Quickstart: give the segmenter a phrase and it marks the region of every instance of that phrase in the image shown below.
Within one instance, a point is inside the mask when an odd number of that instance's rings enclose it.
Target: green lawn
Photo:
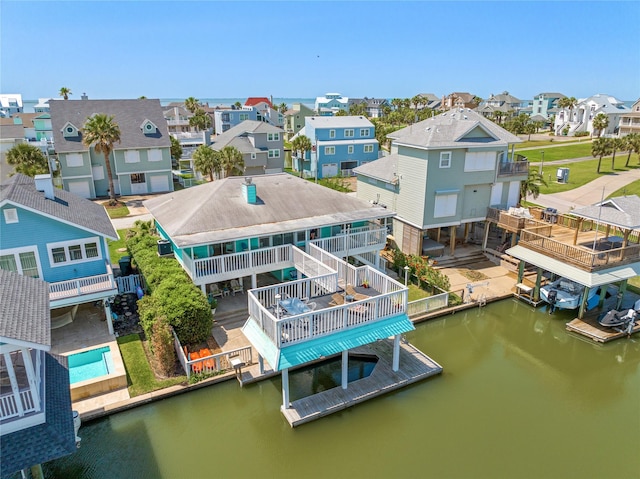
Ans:
[[[544,162],[559,160],[586,157],[591,157],[591,142],[584,142],[586,143],[575,144],[545,149],[523,150],[517,150],[518,154],[526,156],[530,162],[538,162],[542,161],[542,153],[544,152]]]
[[[408,287],[409,288],[408,295],[408,301],[413,301],[424,298],[430,296],[430,294],[425,291],[421,289],[416,285],[412,284],[409,284]]]
[[[112,208],[110,207],[106,207],[106,210],[110,218],[113,219],[125,217],[129,215],[129,211],[127,206],[123,204],[123,205],[116,207]]]
[[[589,137],[583,138],[576,138],[571,141],[559,141],[550,137],[548,140],[537,140],[525,141],[522,143],[516,144],[515,151],[536,147],[540,147],[550,145],[554,145],[562,144],[579,143],[588,141],[592,141]]]
[[[541,187],[540,192],[544,194],[556,193],[573,189],[583,185],[603,175],[609,175],[613,173],[611,169],[611,157],[605,157],[602,159],[600,175],[596,172],[598,159],[589,160],[563,165],[545,165],[543,168],[543,178],[548,182],[548,187]],[[565,184],[557,183],[556,178],[557,168],[560,166],[569,168],[569,182]],[[628,168],[624,168],[624,159],[616,157],[616,171],[626,171],[637,168],[637,165],[632,165]],[[537,171],[537,166],[530,167]]]
[[[136,334],[131,334],[117,339],[124,363],[127,375],[127,379],[129,386],[129,393],[131,397],[140,395],[160,389],[186,382],[186,376],[181,376],[164,380],[157,380],[148,362],[140,336]]]
[[[633,182],[618,190],[608,195],[608,198],[629,195],[636,195],[640,196],[640,180]]]
[[[117,231],[120,238],[118,241],[107,240],[108,243],[110,256],[112,264],[118,263],[119,259],[124,256],[128,254],[126,251],[121,252],[117,250],[126,247],[125,240],[128,229],[122,229]]]

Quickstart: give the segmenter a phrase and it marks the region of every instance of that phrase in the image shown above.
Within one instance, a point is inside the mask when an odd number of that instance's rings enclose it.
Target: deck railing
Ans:
[[[34,412],[38,412],[35,406],[35,403],[31,389],[27,389],[20,391],[21,408],[19,408],[15,396],[11,393],[0,396],[0,421],[4,421],[13,418],[21,417]]]
[[[354,228],[333,237],[311,240],[308,244],[313,244],[324,250],[339,256],[344,256],[347,254],[356,254],[376,250],[381,250],[386,246],[387,228],[374,223],[370,223],[362,227]]]
[[[521,161],[509,162],[504,162],[499,164],[498,176],[528,175],[529,169],[529,162],[525,160],[519,160]]]
[[[107,273],[99,275],[58,282],[49,283],[49,291],[50,301],[58,300],[66,298],[84,295],[117,289],[110,265],[105,263],[106,267]]]
[[[407,314],[411,317],[432,312],[444,308],[448,305],[449,292],[445,292],[432,296],[409,302],[407,309]]]

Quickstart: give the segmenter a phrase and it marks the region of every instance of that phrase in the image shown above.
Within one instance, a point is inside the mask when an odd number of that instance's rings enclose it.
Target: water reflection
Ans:
[[[600,345],[579,338],[563,329],[573,314],[561,311],[549,316],[544,309],[534,309],[522,303],[509,300],[419,324],[407,338],[444,367],[444,374],[292,430],[279,412],[281,394],[279,378],[242,388],[234,381],[151,404],[81,427],[82,448],[72,456],[45,466],[46,478],[207,477],[360,477],[495,478],[638,477],[640,461],[636,446],[640,443],[640,337]]]

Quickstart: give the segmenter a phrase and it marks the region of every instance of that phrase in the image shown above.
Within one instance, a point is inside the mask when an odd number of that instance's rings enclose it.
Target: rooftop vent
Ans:
[[[245,200],[248,204],[257,204],[257,198],[256,185],[252,183],[251,178],[245,176],[245,181],[242,185],[242,193]]]

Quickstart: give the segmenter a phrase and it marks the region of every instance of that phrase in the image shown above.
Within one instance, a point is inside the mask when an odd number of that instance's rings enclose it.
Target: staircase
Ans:
[[[472,265],[490,261],[479,248],[469,248],[469,251],[464,251],[464,249],[456,249],[456,256],[444,256],[436,260],[435,269],[456,268],[468,268]]]

